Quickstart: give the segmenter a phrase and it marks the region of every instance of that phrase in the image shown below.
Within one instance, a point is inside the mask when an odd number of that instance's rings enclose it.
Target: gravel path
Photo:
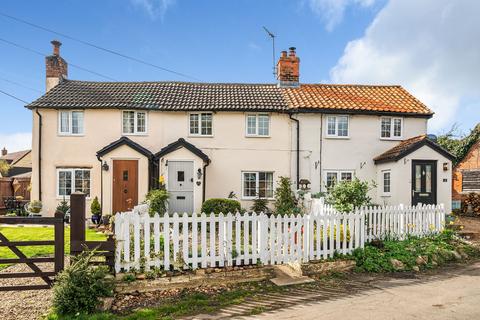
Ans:
[[[0,292],[0,318],[3,320],[31,320],[38,319],[48,311],[51,305],[53,293],[51,289],[49,290],[10,291]],[[16,278],[12,279],[0,279],[0,286],[23,285],[40,284],[44,284],[43,280],[39,278]],[[0,271],[2,273],[32,272],[30,268],[24,264],[16,264]],[[44,271],[49,271],[53,270],[53,263],[38,263],[37,266]]]

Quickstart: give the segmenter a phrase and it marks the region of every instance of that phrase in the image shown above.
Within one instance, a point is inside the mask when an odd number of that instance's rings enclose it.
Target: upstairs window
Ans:
[[[147,133],[147,115],[145,111],[123,111],[122,116],[122,133],[126,135],[145,134]]]
[[[189,135],[206,136],[213,136],[212,113],[191,113],[189,117]]]
[[[253,137],[262,137],[269,136],[270,118],[269,114],[246,114],[246,135]]]
[[[59,111],[59,135],[83,135],[84,131],[84,111]]]
[[[57,171],[57,197],[69,197],[71,193],[76,192],[80,192],[85,193],[88,198],[90,195],[90,169],[81,169],[59,168]]]
[[[327,129],[326,136],[329,137],[340,137],[345,138],[349,137],[349,117],[347,116],[328,116],[327,119]]]
[[[381,138],[388,139],[402,138],[402,131],[403,123],[402,118],[381,117]]]

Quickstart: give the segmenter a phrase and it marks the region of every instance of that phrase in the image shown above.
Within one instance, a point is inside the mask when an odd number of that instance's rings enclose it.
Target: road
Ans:
[[[375,283],[375,289],[366,291],[352,296],[348,296],[335,300],[327,300],[319,302],[310,302],[305,305],[300,304],[287,308],[250,317],[245,317],[241,319],[272,319],[276,320],[289,319],[309,320],[328,319],[417,319],[480,319],[480,262],[464,267],[454,268],[435,276],[422,279],[400,279]]]

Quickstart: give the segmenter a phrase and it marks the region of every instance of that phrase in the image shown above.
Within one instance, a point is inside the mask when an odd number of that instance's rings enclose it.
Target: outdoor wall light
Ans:
[[[102,163],[102,168],[104,171],[108,171],[109,170],[109,166],[105,160],[103,164]]]
[[[201,169],[199,168],[198,167],[197,174],[197,178],[200,179],[201,179],[201,178],[203,174]]]
[[[449,163],[445,162],[443,164],[443,171],[448,171],[448,164]]]

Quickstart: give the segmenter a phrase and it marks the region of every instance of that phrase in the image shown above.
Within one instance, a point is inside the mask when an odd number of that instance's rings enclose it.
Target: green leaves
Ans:
[[[276,214],[284,215],[295,214],[300,213],[300,209],[297,206],[297,200],[293,191],[291,187],[291,180],[286,177],[279,177],[279,184],[275,191],[275,208]]]
[[[149,201],[150,205],[149,208],[149,212],[150,216],[153,216],[156,212],[160,215],[164,215],[167,210],[167,207],[169,195],[167,191],[164,189],[152,189],[154,190],[150,190],[146,196],[146,200]]]
[[[351,181],[342,181],[338,183],[332,188],[329,191],[326,198],[326,203],[333,205],[338,211],[345,212],[352,212],[356,208],[363,206],[370,205],[371,199],[368,195],[369,190],[375,185],[369,183],[365,181],[361,181],[356,178]]]

